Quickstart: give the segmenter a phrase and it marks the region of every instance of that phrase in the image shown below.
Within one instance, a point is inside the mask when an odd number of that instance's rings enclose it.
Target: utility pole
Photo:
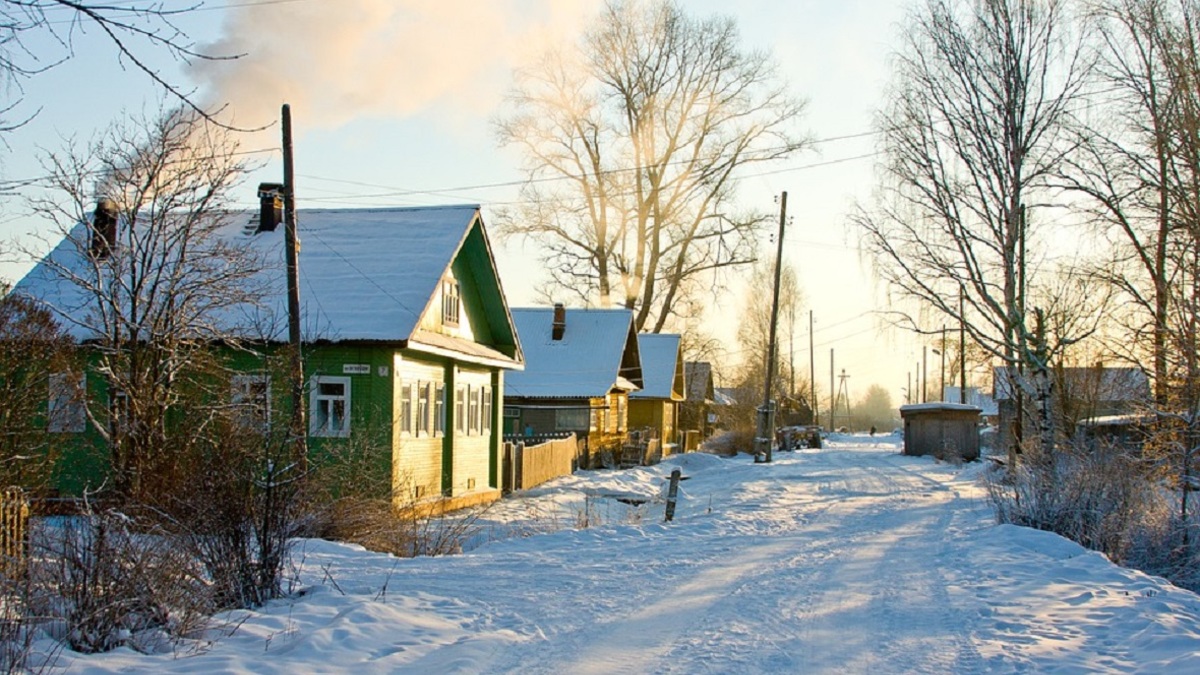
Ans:
[[[965,319],[964,308],[965,304],[964,295],[964,290],[960,285],[960,400],[960,404],[965,404],[966,377],[965,334]]]
[[[289,104],[283,104],[281,112],[282,118],[283,168],[284,178],[283,194],[285,217],[285,246],[288,306],[289,343],[291,350],[291,392],[292,414],[289,432],[292,437],[294,458],[303,473],[307,469],[307,443],[306,412],[304,402],[304,382],[299,287],[297,217],[295,205],[295,193],[291,117]]]
[[[946,400],[945,393],[946,344],[946,327],[943,323],[940,349],[941,361],[941,370],[939,382],[940,391],[939,392],[938,400],[943,402]]]
[[[757,441],[761,446],[756,453],[756,459],[761,454],[764,462],[772,462],[772,448],[774,437],[774,407],[771,396],[772,392],[773,376],[776,364],[776,344],[784,234],[786,221],[787,192],[783,191],[780,197],[780,216],[774,279],[773,296],[769,337],[764,397],[763,405],[759,412]]]
[[[829,431],[832,432],[835,430],[835,392],[836,392],[834,384],[834,349],[830,348],[830,404]]]
[[[843,367],[839,377],[839,387],[837,399],[844,399],[845,403],[847,427],[850,427],[852,422],[850,405],[847,382],[849,376]]]
[[[922,380],[921,395],[921,402],[924,403],[928,402],[927,391],[928,382],[927,381],[927,358],[928,346],[923,344],[923,346],[921,365],[921,376]]]
[[[820,426],[819,411],[819,407],[815,395],[815,361],[814,346],[813,327],[814,323],[813,316],[813,312],[810,308],[809,314],[810,322],[809,330],[810,344],[810,396],[809,400],[813,415],[812,425]]]

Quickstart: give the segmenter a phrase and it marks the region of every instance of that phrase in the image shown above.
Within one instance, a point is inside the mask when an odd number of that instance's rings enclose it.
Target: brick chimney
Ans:
[[[562,303],[555,303],[554,310],[552,328],[552,340],[557,341],[562,340],[566,326],[565,309]]]
[[[100,198],[97,203],[93,218],[89,248],[91,255],[96,258],[105,258],[109,256],[116,242],[117,236],[118,210],[117,204],[110,198]]]

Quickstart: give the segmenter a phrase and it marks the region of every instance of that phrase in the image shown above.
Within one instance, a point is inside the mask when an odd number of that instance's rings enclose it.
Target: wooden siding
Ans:
[[[401,352],[393,354],[394,392],[391,408],[392,430],[392,470],[395,500],[402,503],[408,500],[428,498],[442,493],[442,470],[443,434],[429,434],[406,430],[401,423],[402,388],[414,382],[427,382],[445,386],[445,368],[443,364],[414,358]],[[409,404],[416,410],[417,401]],[[427,415],[433,416],[434,411],[427,411]]]
[[[445,494],[456,497],[466,493],[490,488],[491,451],[493,438],[497,431],[494,427],[494,414],[489,431],[485,433],[474,425],[470,413],[473,401],[469,401],[463,408],[468,417],[465,434],[459,430],[457,419],[453,428],[454,438],[449,476],[444,478],[443,489]],[[470,369],[459,366],[455,378],[455,397],[461,389],[465,393],[475,392],[478,388],[486,387],[493,398],[491,371]],[[457,404],[452,407],[456,415],[459,408]],[[482,422],[482,409],[476,415]]]
[[[658,438],[665,444],[676,443],[675,412],[678,406],[676,402],[659,399],[629,399],[629,421],[628,426],[631,431],[649,427],[654,429]]]

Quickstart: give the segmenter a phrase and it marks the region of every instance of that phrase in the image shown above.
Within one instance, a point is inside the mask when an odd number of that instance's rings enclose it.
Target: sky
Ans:
[[[899,455],[898,436],[832,435],[819,450],[777,453],[771,464],[694,452],[667,458],[659,465],[619,471],[582,471],[513,494],[472,519],[452,520],[450,530],[464,533],[462,555],[400,559],[347,543],[312,539],[296,540],[288,580],[295,593],[254,610],[218,614],[211,632],[171,641],[152,629],[130,636],[142,653],[128,647],[91,655],[59,650],[55,670],[77,674],[146,672],[304,675],[308,673],[519,673],[526,675],[625,673],[1185,673],[1200,670],[1200,598],[1159,578],[1117,566],[1104,556],[1049,532],[996,523],[980,478],[990,463],[955,464]],[[668,475],[683,472],[673,521],[664,522]],[[35,651],[54,651],[55,643],[39,634]]]
[[[486,3],[447,0],[207,0],[198,11],[178,17],[177,24],[207,53],[244,55],[234,62],[187,64],[156,54],[153,67],[203,100],[221,102],[237,124],[252,127],[274,123],[282,103],[291,105],[295,138],[297,202],[300,208],[480,203],[486,222],[492,209],[516,200],[520,157],[497,145],[491,124],[513,72],[548,47],[575,39],[599,6],[597,1],[501,0]],[[906,4],[889,0],[801,1],[797,2],[686,0],[682,4],[695,15],[725,14],[737,19],[745,48],[772,51],[783,79],[809,104],[801,126],[816,142],[813,149],[745,175],[737,197],[742,205],[777,214],[776,196],[787,190],[790,225],[784,239],[785,257],[795,266],[814,322],[816,380],[825,409],[830,386],[830,351],[854,401],[872,384],[882,384],[899,404],[923,353],[911,336],[884,329],[876,311],[887,305],[846,217],[853,204],[871,199],[876,148],[871,122],[888,75],[888,55]],[[37,113],[26,125],[6,135],[7,148],[0,148],[0,181],[40,176],[39,149],[62,147],[64,137],[84,140],[124,114],[153,110],[163,96],[145,76],[119,61],[110,46],[93,31],[71,33],[74,58],[8,89],[6,99],[24,98],[9,119]],[[533,305],[539,277],[531,242],[495,241],[501,278],[512,306]],[[733,337],[742,297],[735,279],[730,293],[715,298],[707,323],[731,348],[717,372],[729,379],[739,354]],[[252,203],[255,183],[280,180],[278,126],[241,141],[261,165],[244,188],[246,205]],[[18,240],[36,247],[47,226],[23,213],[20,199],[0,198],[0,241]],[[809,372],[807,316],[803,316],[797,337],[796,371]],[[29,261],[0,260],[0,276],[14,281],[29,267]],[[926,373],[936,393],[940,363],[930,353]],[[45,39],[30,44],[51,54],[56,45]],[[774,244],[763,234],[762,255],[774,254]],[[988,386],[980,372],[972,383]]]

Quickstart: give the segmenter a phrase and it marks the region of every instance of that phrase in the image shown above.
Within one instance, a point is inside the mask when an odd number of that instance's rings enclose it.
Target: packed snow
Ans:
[[[262,609],[224,614],[207,639],[168,646],[149,656],[126,648],[99,656],[60,652],[56,666],[72,673],[129,672],[200,673],[479,673],[1082,672],[1200,672],[1200,598],[1160,579],[1112,565],[1105,557],[1052,534],[995,523],[978,479],[984,467],[901,456],[898,437],[834,436],[823,449],[776,453],[772,464],[701,454],[679,455],[651,468],[577,473],[507,499],[486,510],[463,554],[436,558],[399,559],[334,542],[307,540],[297,543],[297,592]],[[684,473],[674,522],[663,523],[667,478],[674,467]]]

